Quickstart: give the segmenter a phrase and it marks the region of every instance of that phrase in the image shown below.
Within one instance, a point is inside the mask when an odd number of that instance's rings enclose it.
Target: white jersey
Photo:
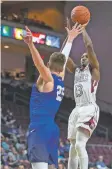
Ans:
[[[74,94],[76,105],[83,105],[91,103],[95,103],[96,101],[96,93],[98,85],[98,81],[92,80],[92,76],[90,71],[90,67],[88,66],[86,66],[82,71],[80,68],[76,68],[74,82]]]

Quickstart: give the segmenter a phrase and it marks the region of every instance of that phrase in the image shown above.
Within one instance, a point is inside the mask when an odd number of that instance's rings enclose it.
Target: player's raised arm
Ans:
[[[68,36],[67,41],[62,51],[62,52],[65,56],[66,57],[66,61],[64,67],[64,72],[65,70],[66,65],[67,67],[68,68],[70,72],[74,72],[77,66],[76,65],[72,60],[73,59],[70,59],[68,60],[70,52],[72,47],[73,41],[82,31],[83,27],[82,29],[81,25],[78,25],[77,22],[71,30],[67,27],[66,28]]]
[[[84,29],[82,33],[83,37],[83,40],[87,49],[88,57],[90,64],[92,68],[93,78],[95,80],[100,80],[99,64],[99,62],[98,61],[94,50],[92,41],[85,29]]]
[[[71,73],[74,73],[77,66],[72,59],[69,56],[66,65],[67,70]],[[68,38],[69,38],[67,37],[64,42],[63,44],[62,47],[64,47],[66,43]],[[68,56],[71,53],[69,52]],[[63,51],[61,51],[62,53]],[[70,47],[71,48],[71,46]],[[69,50],[68,50],[69,51]]]
[[[28,46],[30,50],[32,57],[34,63],[39,72],[41,77],[42,77],[45,82],[49,82],[54,80],[53,79],[50,71],[45,65],[39,53],[39,51],[38,51],[33,43],[32,38],[32,34],[30,30],[29,30],[27,26],[25,28],[27,33],[26,36],[22,36],[24,41]]]
[[[75,73],[75,68],[76,70],[77,66],[73,60],[69,57],[66,65],[67,70],[71,73]],[[69,18],[67,18],[67,27],[70,31],[71,30],[71,26]]]

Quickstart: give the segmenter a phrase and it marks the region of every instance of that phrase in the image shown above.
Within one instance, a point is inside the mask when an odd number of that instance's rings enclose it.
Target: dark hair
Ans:
[[[54,52],[50,57],[49,62],[49,66],[50,70],[52,70],[58,72],[62,72],[63,71],[63,67],[65,63],[66,59],[65,60],[65,55],[59,52]]]

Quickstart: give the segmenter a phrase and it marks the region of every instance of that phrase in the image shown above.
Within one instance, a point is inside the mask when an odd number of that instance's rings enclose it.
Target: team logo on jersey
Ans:
[[[83,89],[82,91],[83,87],[80,83],[79,85],[75,85],[75,91],[76,97],[80,97],[83,93]]]
[[[76,74],[75,79],[75,83],[79,82],[83,82],[88,81],[88,74]]]

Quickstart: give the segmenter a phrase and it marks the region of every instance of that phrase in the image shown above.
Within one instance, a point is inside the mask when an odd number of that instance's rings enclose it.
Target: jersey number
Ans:
[[[75,87],[75,91],[76,97],[80,97],[83,93],[83,89],[82,91],[83,86],[81,85],[76,85]]]
[[[59,84],[57,87],[57,95],[56,100],[58,101],[62,101],[62,99],[64,95],[64,87],[61,87]]]

